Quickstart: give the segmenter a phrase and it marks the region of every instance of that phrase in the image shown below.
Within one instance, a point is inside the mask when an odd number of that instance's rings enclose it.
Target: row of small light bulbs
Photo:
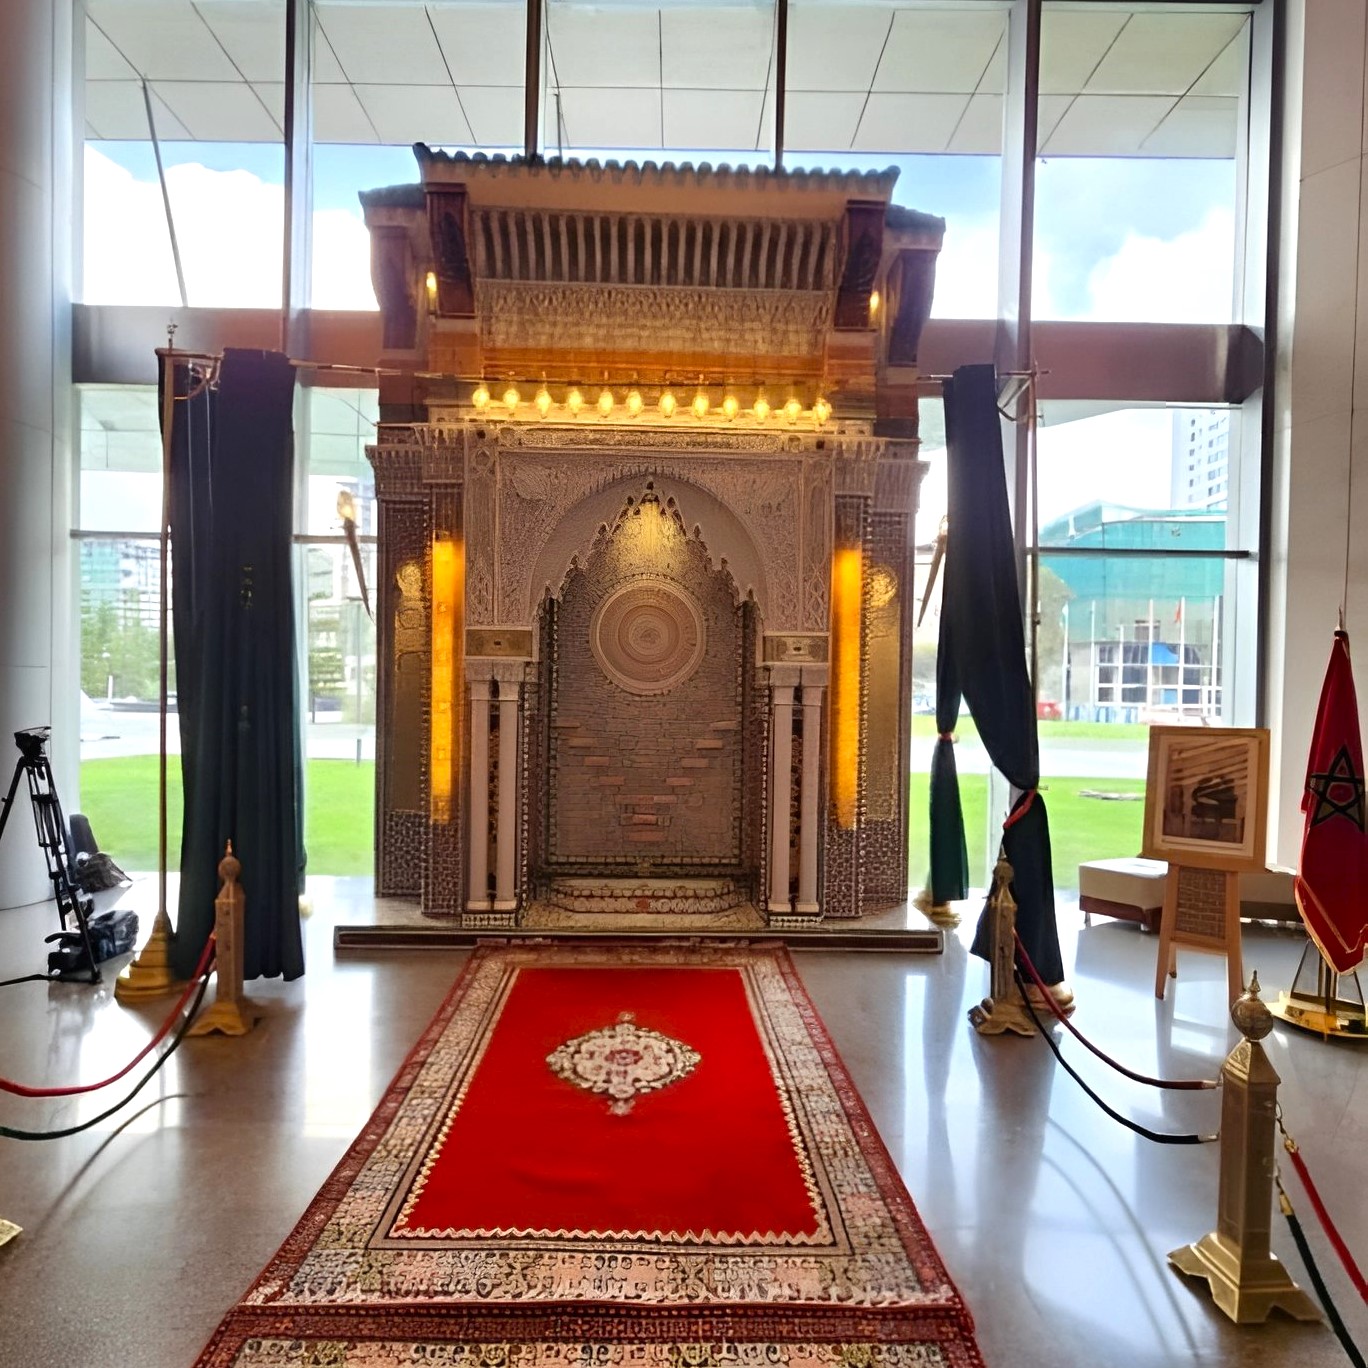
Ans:
[[[800,401],[792,396],[776,410],[769,404],[762,388],[748,411],[761,424],[772,417],[781,417],[791,425],[798,423],[805,411]],[[700,386],[687,409],[699,421],[706,419],[713,405],[705,389]],[[611,388],[605,386],[599,392],[594,407],[602,418],[609,418],[617,406],[617,399]],[[662,391],[656,406],[661,416],[668,420],[678,411],[680,404],[672,389],[667,388]],[[494,396],[486,384],[481,381],[470,397],[476,411],[483,413],[494,404]],[[646,404],[639,390],[632,387],[625,396],[624,407],[630,418],[637,418],[645,411]],[[546,418],[556,404],[544,383],[531,401],[541,418]],[[823,425],[831,418],[832,407],[828,400],[818,396],[808,412],[818,427]],[[586,406],[585,397],[578,387],[572,386],[566,394],[564,407],[575,419]],[[741,411],[741,404],[734,394],[727,392],[717,410],[726,421],[733,421]],[[499,401],[511,416],[515,413],[523,398],[515,384],[510,383],[503,392]]]

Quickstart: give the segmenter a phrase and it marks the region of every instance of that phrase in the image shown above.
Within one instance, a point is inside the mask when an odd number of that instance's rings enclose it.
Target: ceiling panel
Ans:
[[[562,89],[561,98],[568,150],[659,150],[661,146],[661,103],[659,90],[627,89],[612,91],[597,89]],[[553,109],[547,108],[548,146],[557,146]]]
[[[1221,52],[1191,87],[1190,94],[1194,96],[1215,96],[1238,97],[1247,84],[1248,48],[1248,32],[1242,31]]]
[[[428,12],[453,79],[457,85],[510,86],[522,87],[524,82],[525,28],[524,6],[520,1],[501,5],[463,4],[453,7],[429,5]]]
[[[251,83],[251,87],[282,130],[285,122],[285,86],[283,82],[266,82],[258,81]],[[278,136],[283,138],[283,133]]]
[[[764,90],[770,71],[774,21],[771,9],[721,8],[690,8],[661,10],[660,14],[663,84],[666,88],[695,89]]]
[[[355,84],[436,86],[450,81],[447,68],[425,9],[408,5],[381,5],[319,4],[316,10],[319,22],[347,79]]]
[[[452,86],[390,85],[355,85],[356,94],[375,128],[382,143],[403,144],[421,141],[429,144],[470,145],[474,139]]]
[[[140,84],[135,81],[88,81],[85,86],[86,120],[101,139],[147,141],[149,136],[144,98]],[[157,136],[164,140],[188,140],[190,135],[184,126],[154,92],[153,105]]]
[[[1244,14],[1134,14],[1083,89],[1090,94],[1184,94],[1229,43],[1245,22]]]
[[[844,152],[851,147],[867,97],[864,92],[791,92],[786,99],[785,158],[792,152]]]
[[[1007,37],[1005,29],[1002,34],[977,88],[979,93],[1000,95],[1005,93],[1007,62]]]
[[[790,91],[867,91],[871,86],[883,47],[895,15],[889,10],[863,6],[793,5],[789,13],[787,69]]]
[[[103,32],[88,18],[85,27],[85,76],[89,80],[133,79],[137,73]]]
[[[359,144],[374,143],[378,141],[376,132],[351,86],[347,85],[314,85],[314,135],[317,142]]]
[[[955,153],[989,155],[1001,155],[1003,126],[1003,95],[979,93],[971,97],[963,116],[946,150]]]
[[[260,142],[282,140],[283,134],[248,84],[243,83],[201,81],[189,82],[156,81],[151,86],[194,138],[209,141]]]
[[[873,88],[880,92],[974,92],[1005,30],[1005,10],[957,11],[898,10],[879,65]]]
[[[88,16],[142,76],[152,79],[179,80],[235,80],[239,74],[213,34],[187,0],[89,0]]]
[[[1103,96],[1081,95],[1073,101],[1041,148],[1042,155],[1078,155],[1099,156],[1136,154],[1177,101],[1168,96]]]
[[[1189,96],[1180,100],[1144,143],[1141,150],[1146,156],[1234,158],[1237,152],[1239,121],[1239,100],[1231,97]]]
[[[760,133],[764,95],[762,91],[701,91],[665,90],[662,95],[663,107],[664,144],[667,149],[686,151],[755,151]]]
[[[314,15],[314,40],[313,73],[315,84],[342,84],[347,79],[327,37]]]
[[[198,3],[198,11],[240,72],[250,81],[284,82],[285,76],[285,5],[282,0],[234,0],[234,3]]]
[[[913,152],[939,152],[945,150],[968,104],[969,95],[960,94],[876,93],[870,95],[855,138],[854,150],[888,153]]]
[[[1063,95],[1041,95],[1038,102],[1037,149],[1044,148],[1057,125],[1072,103],[1074,97]]]
[[[1041,94],[1070,95],[1080,92],[1130,17],[1122,11],[1091,11],[1079,8],[1066,10],[1048,10],[1042,17],[1040,86]]]
[[[625,87],[635,88],[658,87],[660,82],[660,20],[656,10],[626,10],[608,16],[603,10],[575,7],[557,6],[548,11],[548,29],[551,59],[544,74],[551,88],[557,81],[562,88]],[[611,60],[605,60],[605,33],[611,31]]]
[[[520,152],[523,148],[525,108],[522,89],[505,86],[463,86],[458,87],[459,97],[471,129],[474,146],[489,149],[515,149]]]

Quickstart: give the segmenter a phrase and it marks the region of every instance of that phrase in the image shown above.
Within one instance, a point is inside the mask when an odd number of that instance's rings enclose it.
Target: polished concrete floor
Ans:
[[[300,982],[252,985],[266,1019],[248,1038],[191,1040],[126,1110],[73,1138],[33,1144],[0,1138],[0,1214],[25,1230],[0,1251],[0,1363],[9,1368],[187,1368],[219,1319],[276,1248],[362,1124],[459,969],[463,951],[430,949],[334,954],[331,925],[357,916],[340,886],[326,886],[307,926],[309,970]],[[986,992],[986,966],[966,954],[967,925],[940,956],[799,950],[797,965],[976,1320],[986,1361],[995,1368],[1169,1368],[1172,1364],[1338,1366],[1346,1361],[1327,1329],[1278,1318],[1262,1327],[1234,1327],[1166,1264],[1166,1253],[1213,1227],[1218,1147],[1155,1146],[1108,1120],[1057,1067],[1042,1040],[979,1039],[966,1024],[965,1009]],[[1226,1018],[1222,961],[1185,952],[1165,1002],[1152,998],[1155,940],[1131,925],[1101,920],[1086,928],[1067,910],[1061,927],[1081,1028],[1136,1069],[1186,1076],[1212,1074],[1236,1038]],[[1325,1042],[1280,1027],[1268,1042],[1287,1120],[1351,1247],[1368,1263],[1368,1046]],[[127,1060],[166,1007],[121,1008],[106,987],[31,983],[0,989],[0,1075],[35,1084],[97,1079]],[[1156,1093],[1114,1076],[1067,1038],[1063,1048],[1115,1108],[1159,1131],[1212,1131],[1217,1123],[1219,1094]],[[0,978],[40,968],[51,908],[0,912]],[[1290,982],[1302,941],[1294,931],[1245,928],[1245,962],[1271,991]],[[101,1096],[53,1103],[0,1096],[0,1123],[29,1130],[63,1127],[95,1115],[109,1103]],[[1289,1172],[1287,1182],[1341,1309],[1360,1344],[1368,1343],[1368,1308],[1356,1298]],[[1274,1247],[1307,1286],[1282,1219],[1275,1215]]]

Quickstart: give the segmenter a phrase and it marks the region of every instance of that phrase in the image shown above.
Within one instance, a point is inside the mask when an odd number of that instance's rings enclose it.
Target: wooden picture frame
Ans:
[[[1263,870],[1266,862],[1269,732],[1261,728],[1221,728],[1154,726],[1150,731],[1143,837],[1141,855],[1179,866],[1226,871]]]

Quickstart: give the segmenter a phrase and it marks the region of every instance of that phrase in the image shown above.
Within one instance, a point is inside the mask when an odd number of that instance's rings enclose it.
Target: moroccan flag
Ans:
[[[1302,807],[1306,815],[1299,876],[1295,881],[1295,897],[1306,927],[1330,967],[1339,975],[1353,971],[1368,950],[1368,832],[1365,828],[1365,780],[1356,696],[1346,632],[1337,630],[1320,699],[1311,746]]]

